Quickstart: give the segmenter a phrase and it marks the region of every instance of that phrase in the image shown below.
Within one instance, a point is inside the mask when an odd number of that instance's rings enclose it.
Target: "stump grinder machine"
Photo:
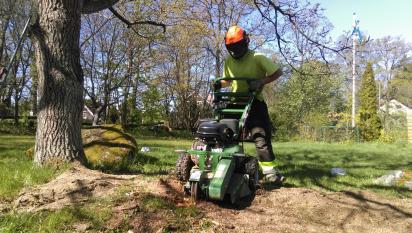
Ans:
[[[240,93],[228,92],[223,89],[214,90],[213,111],[214,118],[200,120],[196,132],[196,138],[190,150],[177,150],[179,157],[176,163],[175,174],[179,180],[186,182],[184,186],[185,193],[190,195],[194,202],[200,199],[220,201],[230,201],[232,204],[243,198],[253,195],[258,183],[258,160],[254,157],[245,154],[243,144],[247,137],[245,127],[247,117],[251,108],[251,105],[255,97],[255,93],[251,92]],[[221,78],[217,80],[237,80],[250,81],[250,78]]]

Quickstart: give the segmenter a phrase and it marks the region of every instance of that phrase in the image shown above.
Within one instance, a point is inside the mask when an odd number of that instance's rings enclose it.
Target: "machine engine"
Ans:
[[[209,147],[224,147],[227,145],[235,143],[237,141],[238,131],[238,119],[223,119],[219,121],[208,119],[204,119],[206,120],[201,120],[196,133],[197,137],[206,143]]]
[[[196,133],[197,137],[205,142],[208,146],[213,147],[217,146],[222,147],[229,144],[233,142],[233,138],[234,134],[233,130],[230,128],[225,124],[215,121],[208,121],[200,124],[198,128]]]

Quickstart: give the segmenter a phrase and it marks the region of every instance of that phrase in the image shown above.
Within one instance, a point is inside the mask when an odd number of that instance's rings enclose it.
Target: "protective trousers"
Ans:
[[[254,141],[258,157],[260,163],[269,165],[272,164],[274,165],[275,156],[273,152],[271,141],[272,131],[272,126],[270,120],[266,103],[262,101],[255,99],[252,104],[250,112],[248,117],[246,121],[246,128],[251,134]]]

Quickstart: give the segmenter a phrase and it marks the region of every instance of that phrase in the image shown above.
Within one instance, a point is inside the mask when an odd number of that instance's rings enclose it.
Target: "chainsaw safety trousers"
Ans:
[[[260,167],[262,170],[262,172],[264,175],[269,174],[276,174],[278,171],[276,169],[277,164],[275,160],[268,162],[259,162]]]
[[[250,132],[255,143],[256,153],[257,151],[258,161],[268,163],[273,163],[275,159],[271,142],[272,128],[270,120],[266,103],[262,101],[255,99],[252,104],[250,112],[248,117],[246,121],[246,129]],[[271,166],[273,167],[276,165],[274,164]]]

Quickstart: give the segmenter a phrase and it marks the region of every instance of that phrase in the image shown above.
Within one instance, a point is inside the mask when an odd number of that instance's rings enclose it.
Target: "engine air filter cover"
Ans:
[[[220,138],[224,136],[226,131],[227,131],[228,127],[226,124],[221,123],[214,121],[210,121],[208,122],[204,122],[200,124],[197,131],[197,135],[201,137],[213,137]]]

